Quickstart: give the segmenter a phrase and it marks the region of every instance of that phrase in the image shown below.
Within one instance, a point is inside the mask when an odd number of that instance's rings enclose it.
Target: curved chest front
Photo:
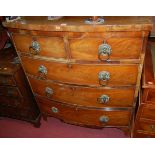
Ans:
[[[126,130],[131,131],[137,95],[138,93],[146,43],[148,35],[148,31],[129,31],[87,32],[73,32],[53,31],[49,32],[47,31],[17,30],[13,29],[12,36],[17,52],[21,60],[24,69],[43,116],[52,116],[60,119],[66,122],[73,124],[92,127],[117,127]]]

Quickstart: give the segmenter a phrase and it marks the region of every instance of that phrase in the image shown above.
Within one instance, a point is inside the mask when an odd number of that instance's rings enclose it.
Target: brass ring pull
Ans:
[[[58,108],[54,107],[52,107],[51,110],[53,113],[58,113],[59,112]]]
[[[107,123],[109,121],[109,117],[107,116],[101,116],[99,119],[100,122],[103,123]]]
[[[109,82],[110,77],[110,73],[106,71],[101,71],[101,73],[100,71],[98,75],[99,83],[102,87],[103,86],[107,85],[108,80]]]
[[[30,54],[34,54],[35,55],[39,54],[40,50],[40,44],[36,41],[32,41],[31,46],[29,48]]]
[[[101,61],[108,61],[110,57],[110,56],[112,49],[111,51],[111,46],[105,43],[104,43],[100,45],[98,49],[98,59]]]
[[[109,102],[110,98],[108,95],[101,95],[101,97],[97,98],[97,101],[102,104],[107,104]]]
[[[53,94],[53,89],[49,87],[46,87],[45,90],[46,96],[50,98]]]
[[[93,16],[93,18],[89,18],[85,20],[85,24],[103,24],[104,22],[104,18],[103,17]]]
[[[47,68],[45,66],[41,65],[40,65],[38,69],[38,74],[39,72],[38,78],[41,79],[45,79],[47,74]]]

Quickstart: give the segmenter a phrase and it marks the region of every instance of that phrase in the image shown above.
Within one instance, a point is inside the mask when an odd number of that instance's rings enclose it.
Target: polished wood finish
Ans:
[[[155,97],[154,99],[155,93],[155,82],[153,74],[153,69],[151,52],[151,48],[153,44],[155,43],[150,41],[148,44],[147,49],[143,71],[142,85],[142,89],[140,99],[139,99],[140,101],[136,117],[134,131],[133,137],[155,137],[155,129],[154,131],[155,123]]]
[[[2,81],[0,83],[0,117],[9,117],[28,121],[32,123],[36,126],[40,126],[40,112],[32,95],[32,93],[29,86],[22,68],[20,63],[16,63],[14,60],[15,56],[13,58],[12,55],[12,49],[13,48],[2,51],[0,51],[0,65],[1,67],[0,72],[0,76]]]
[[[84,23],[85,21],[88,17],[89,16],[85,17],[79,16],[81,17],[64,17],[58,20],[52,21],[48,20],[47,21],[48,17],[22,17],[22,19],[18,21],[14,22],[3,22],[3,26],[11,28],[22,29],[32,30],[36,30],[43,31],[41,30],[48,31],[58,31],[81,32],[96,32],[115,31],[113,32],[120,31],[139,31],[143,30],[146,31],[150,31],[152,28],[152,18],[150,17],[136,17],[138,16],[127,17],[121,16],[123,17],[115,17],[117,16],[111,17],[104,17],[105,21],[106,21],[104,24],[100,25],[88,25]]]
[[[13,37],[14,41],[16,45],[17,50],[21,52],[29,52],[29,47],[31,46],[31,42],[34,41],[35,41],[39,42],[41,50],[39,53],[40,56],[52,57],[57,58],[64,58],[66,57],[64,44],[63,39],[64,38],[56,37],[44,37],[36,36],[38,37],[33,36],[23,35],[14,34]]]
[[[143,74],[142,88],[155,88],[155,80],[153,74],[153,67],[152,63],[151,50],[151,46],[154,46],[155,44],[155,42],[154,41],[150,41],[149,43],[148,41],[147,51],[149,52],[146,52],[146,56],[144,57],[146,57],[144,65]]]
[[[154,104],[155,102],[155,97],[154,93],[155,95],[155,90],[153,89],[146,89],[145,94],[147,95],[144,96],[143,94],[143,101],[148,102]]]
[[[52,100],[64,102],[70,102],[70,104],[77,105],[93,107],[103,107],[107,106],[112,107],[128,107],[132,106],[134,98],[134,93],[135,89],[134,87],[116,88],[110,89],[112,88],[104,87],[86,87],[70,85],[62,84],[50,81],[39,80],[34,78],[30,76],[28,76],[32,89],[34,93]],[[100,103],[99,98],[103,95],[108,95],[109,99],[110,98],[108,102],[106,103]],[[51,95],[46,93],[46,89],[47,87],[52,89],[53,91],[53,93]]]
[[[141,118],[143,118],[143,117],[147,119],[153,119],[154,121],[155,117],[155,106],[149,105],[145,105],[144,107],[144,104],[142,108],[143,108],[141,115]]]
[[[32,89],[34,93],[52,100],[64,102],[70,102],[70,104],[77,105],[95,107],[103,107],[107,106],[112,107],[128,107],[132,106],[134,98],[134,92],[135,88],[134,87],[118,88],[114,88],[112,89],[107,87],[103,88],[105,87],[86,87],[70,85],[56,83],[56,82],[40,80],[34,78],[30,76],[28,78],[30,82]],[[110,99],[109,100],[107,103],[100,103],[100,101],[98,99],[103,95],[108,95]],[[52,89],[53,91],[53,93],[51,95],[46,93],[46,89],[47,87]]]
[[[3,25],[9,28],[13,41],[34,94],[41,111],[44,120],[47,120],[47,116],[52,116],[60,119],[68,123],[85,126],[96,127],[117,127],[125,131],[131,132],[133,125],[135,106],[139,89],[141,75],[147,42],[147,38],[152,27],[151,21],[151,17],[105,17],[105,23],[98,25],[85,24],[85,20],[89,17],[64,17],[55,21],[51,21],[47,20],[47,17],[23,17],[19,21],[8,23],[4,21]],[[101,95],[108,95],[109,97],[107,104],[99,104],[97,101]],[[110,73],[106,75],[107,80],[98,80],[103,78],[100,73],[104,71]],[[109,49],[109,53],[103,54],[108,49],[100,49],[101,45]],[[101,60],[100,55],[101,51],[105,60]],[[37,49],[34,45],[32,51],[32,43],[36,43]],[[100,120],[107,122],[108,123],[101,123]]]
[[[68,64],[59,62],[58,60],[57,62],[51,61],[44,61],[37,59],[35,59],[28,57],[21,56],[21,60],[22,60],[25,71],[28,74],[36,76],[38,78],[40,78],[40,74],[38,70],[41,65],[45,66],[47,69],[47,73],[45,77],[44,78],[48,80],[58,81],[59,82],[71,84],[73,83],[79,85],[83,85],[100,86],[98,76],[99,72],[104,71],[106,71],[110,73],[110,78],[108,82],[105,82],[107,86],[123,86],[127,85],[127,86],[136,84],[137,77],[138,71],[138,65],[134,64],[125,65],[109,64],[102,65],[100,64],[76,64],[70,63],[70,67],[68,67]]]
[[[41,33],[35,32],[40,36],[34,35],[30,35],[26,34],[20,33],[22,34],[15,33],[13,34],[13,38],[16,45],[17,50],[22,53],[24,52],[25,53],[30,54],[30,52],[29,48],[31,45],[32,41],[37,41],[40,45],[40,52],[37,54],[40,56],[58,58],[67,58],[67,50],[65,44],[68,44],[71,57],[71,59],[77,60],[98,61],[98,47],[105,42],[109,44],[110,45],[112,50],[112,54],[110,56],[110,60],[129,59],[139,59],[141,48],[142,50],[143,40],[143,35],[146,35],[146,33],[138,32],[120,32],[114,33],[110,32],[102,33],[74,33],[74,34],[69,32],[67,33],[52,33],[52,37],[46,36],[41,36]],[[66,39],[68,39],[68,42],[66,43]],[[27,34],[27,31],[23,32]]]
[[[122,109],[116,110],[111,110],[111,112],[109,107],[109,110],[99,109],[86,108],[64,104],[52,101],[36,96],[39,106],[42,112],[48,115],[59,118],[67,122],[69,122],[73,124],[78,124],[82,125],[91,126],[104,127],[105,125],[108,126],[128,126],[129,124],[130,117],[131,113],[131,109],[127,110],[120,110]],[[100,122],[100,117],[102,116],[107,116],[109,119],[110,120],[106,123],[104,123]],[[54,107],[58,109],[58,112],[56,113],[52,112],[52,107]]]

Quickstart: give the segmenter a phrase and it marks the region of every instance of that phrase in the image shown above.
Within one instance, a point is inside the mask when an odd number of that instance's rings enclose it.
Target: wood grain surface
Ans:
[[[49,81],[40,80],[33,78],[30,75],[28,78],[30,82],[32,89],[34,93],[52,100],[69,103],[73,105],[85,106],[92,107],[108,107],[131,107],[133,103],[134,98],[134,94],[135,88],[133,87],[110,88],[98,87],[97,88],[85,87],[70,85],[62,84]],[[106,103],[101,102],[101,104],[99,99],[102,95],[106,95],[109,97],[109,101]],[[53,93],[51,95],[46,93],[46,88],[51,88]]]
[[[119,110],[105,111],[107,110],[95,109],[91,108],[91,109],[72,106],[71,105],[63,104],[45,99],[40,97],[36,96],[39,106],[42,112],[43,113],[44,113],[51,116],[56,117],[63,120],[68,122],[68,121],[73,124],[82,124],[90,126],[96,126],[100,127],[109,126],[128,126],[129,124],[130,117],[131,113],[131,110],[125,110],[123,111]],[[102,116],[107,116],[109,119],[110,120],[106,123],[104,123],[100,122],[100,117]],[[57,108],[58,112],[56,113],[52,112],[52,107]]]
[[[28,57],[22,56],[21,59],[23,63],[23,65],[27,74],[33,75],[39,78],[40,77],[40,73],[38,73],[38,68],[42,65],[46,67],[47,69],[47,74],[45,78],[45,79],[62,82],[63,83],[74,84],[81,85],[100,86],[99,81],[98,74],[102,71],[106,71],[110,73],[110,80],[107,82],[103,82],[108,86],[126,86],[135,85],[136,83],[138,71],[138,65],[134,64],[124,65],[118,65],[112,64],[107,65],[93,64],[71,64],[71,68],[67,67],[67,63],[62,63],[50,61],[45,61],[42,59],[35,59]]]

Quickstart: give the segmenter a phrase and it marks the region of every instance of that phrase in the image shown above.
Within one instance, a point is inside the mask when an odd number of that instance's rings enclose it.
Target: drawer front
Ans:
[[[55,117],[59,118],[67,122],[78,124],[96,126],[101,126],[99,127],[106,126],[128,126],[129,124],[131,112],[130,110],[122,111],[107,111],[99,109],[87,108],[82,108],[75,106],[67,105],[45,99],[42,98],[37,96],[36,98],[38,102],[41,112],[49,115]]]
[[[59,58],[66,58],[66,52],[70,53],[72,59],[79,60],[94,61],[110,59],[110,60],[129,59],[139,59],[140,53],[142,49],[143,41],[142,36],[142,32],[117,32],[95,33],[71,33],[73,32],[63,33],[65,34],[59,32],[51,34],[50,33],[50,37],[46,36],[36,36],[23,34],[13,34],[13,37],[17,50],[21,52],[35,54],[42,56],[48,57]]]
[[[149,105],[143,105],[141,116],[143,118],[155,120],[155,106]]]
[[[19,97],[18,99],[12,98],[8,98],[4,96],[0,96],[0,106],[12,107],[16,107],[21,105],[22,103],[22,101]]]
[[[54,82],[50,82],[46,80],[38,80],[31,77],[28,77],[31,84],[31,86],[33,90],[33,92],[41,96],[43,96],[56,101],[64,102],[68,102],[72,104],[84,106],[99,107],[103,107],[107,106],[114,107],[127,107],[132,106],[133,102],[134,94],[134,88],[127,88],[121,89],[117,88],[107,89],[101,87],[97,88],[86,87],[78,86],[74,86],[56,83]]]
[[[154,133],[155,135],[155,121],[142,120],[138,122],[138,125],[137,130],[139,131],[143,131],[151,133]]]
[[[48,57],[63,58],[67,57],[66,56],[64,45],[64,43],[63,38],[59,37],[51,37],[33,36],[29,35],[13,34],[13,37],[14,41],[17,51],[21,52],[22,54],[23,52],[25,53],[37,55]]]
[[[52,62],[34,59],[27,57],[21,57],[26,73],[37,76],[40,79],[47,79],[57,81],[64,83],[67,83],[81,85],[104,86],[119,86],[130,85],[134,85],[136,84],[138,69],[138,65],[112,65],[88,64],[72,64],[70,69],[67,64],[64,63]]]
[[[16,84],[14,79],[13,76],[7,75],[0,75],[0,85],[6,85],[11,86],[15,86]]]
[[[17,98],[22,96],[21,95],[18,89],[19,88],[13,87],[0,86],[0,96],[5,96]]]
[[[140,32],[135,33],[135,32],[108,32],[106,33],[84,33],[74,34],[69,40],[70,46],[70,50],[72,54],[72,59],[83,60],[105,60],[109,58],[110,60],[127,59],[137,59],[139,58],[143,43],[142,38],[142,33]],[[108,56],[108,52],[109,50],[109,54]]]

